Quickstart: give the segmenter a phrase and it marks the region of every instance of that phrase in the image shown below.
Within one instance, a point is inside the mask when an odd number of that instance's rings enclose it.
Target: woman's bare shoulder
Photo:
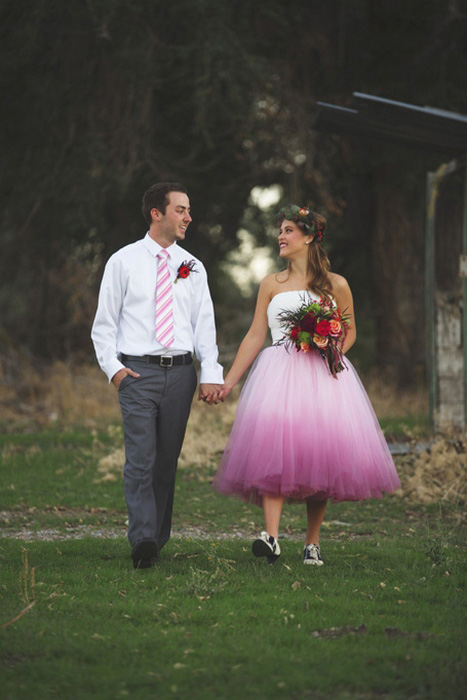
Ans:
[[[267,286],[274,282],[275,279],[279,273],[275,272],[272,272],[264,277],[261,282],[261,285],[263,285]]]
[[[263,278],[260,284],[258,289],[258,293],[257,302],[261,304],[268,304],[273,295],[274,283],[273,274],[270,274]]]
[[[267,291],[273,293],[280,284],[286,280],[287,271],[282,271],[280,272],[274,272],[267,275],[262,281],[260,285],[262,289]]]
[[[340,292],[347,291],[350,289],[347,281],[345,277],[336,273],[329,272],[329,277],[332,286],[333,294],[337,294]]]

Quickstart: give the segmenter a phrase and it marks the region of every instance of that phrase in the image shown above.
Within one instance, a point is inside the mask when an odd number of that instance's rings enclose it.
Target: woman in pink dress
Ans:
[[[351,290],[345,278],[330,271],[329,259],[321,244],[326,226],[325,218],[305,207],[291,205],[278,212],[280,257],[289,262],[286,270],[268,275],[260,285],[253,321],[239,348],[233,364],[227,375],[220,399],[225,399],[253,363],[241,393],[234,424],[213,485],[220,493],[235,494],[264,508],[265,528],[252,544],[253,554],[274,563],[281,554],[278,540],[281,512],[285,501],[306,503],[307,527],[304,554],[304,564],[323,565],[318,538],[328,499],[335,501],[381,498],[383,492],[392,493],[400,484],[389,450],[367,395],[350,361],[345,358],[343,371],[332,372],[318,350],[303,352],[284,342],[284,317],[315,301],[340,309],[348,320],[347,332],[341,343],[343,356],[355,342],[356,331]],[[269,327],[273,345],[262,350]]]

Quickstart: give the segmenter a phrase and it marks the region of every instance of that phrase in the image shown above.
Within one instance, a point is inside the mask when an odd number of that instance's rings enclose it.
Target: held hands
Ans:
[[[136,378],[140,377],[140,374],[128,368],[125,367],[115,373],[111,380],[112,383],[118,391],[119,388],[122,381],[125,376],[129,375]]]
[[[222,402],[226,399],[233,389],[235,385],[230,383],[226,380],[219,393],[219,398]]]
[[[235,385],[233,384],[229,384],[227,380],[223,385],[213,384],[201,384],[198,397],[198,400],[202,400],[211,405],[224,401],[231,392]]]
[[[201,384],[199,390],[198,396],[198,400],[202,400],[211,405],[217,404],[224,399],[219,396],[224,388],[224,385],[216,384]]]

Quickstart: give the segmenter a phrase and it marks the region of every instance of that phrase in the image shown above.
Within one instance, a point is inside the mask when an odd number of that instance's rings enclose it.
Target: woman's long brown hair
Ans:
[[[332,293],[332,285],[328,274],[330,270],[331,266],[329,258],[325,250],[323,249],[317,236],[315,235],[314,240],[309,244],[307,268],[308,289],[330,301]],[[313,212],[314,219],[324,234],[326,229],[327,224],[326,219],[317,213]],[[305,235],[307,230],[304,230]]]

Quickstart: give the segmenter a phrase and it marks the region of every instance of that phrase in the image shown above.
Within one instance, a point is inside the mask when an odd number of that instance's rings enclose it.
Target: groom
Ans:
[[[128,535],[134,568],[148,568],[154,565],[170,536],[176,471],[197,380],[192,360],[194,351],[201,364],[199,399],[217,404],[223,381],[222,368],[218,363],[214,314],[204,265],[177,244],[184,239],[191,220],[190,204],[186,188],[178,183],[156,183],[143,195],[142,212],[150,229],[144,238],[121,249],[112,255],[105,268],[100,290],[97,310],[91,334],[99,364],[118,392],[123,421],[125,444],[124,487],[129,519]]]

